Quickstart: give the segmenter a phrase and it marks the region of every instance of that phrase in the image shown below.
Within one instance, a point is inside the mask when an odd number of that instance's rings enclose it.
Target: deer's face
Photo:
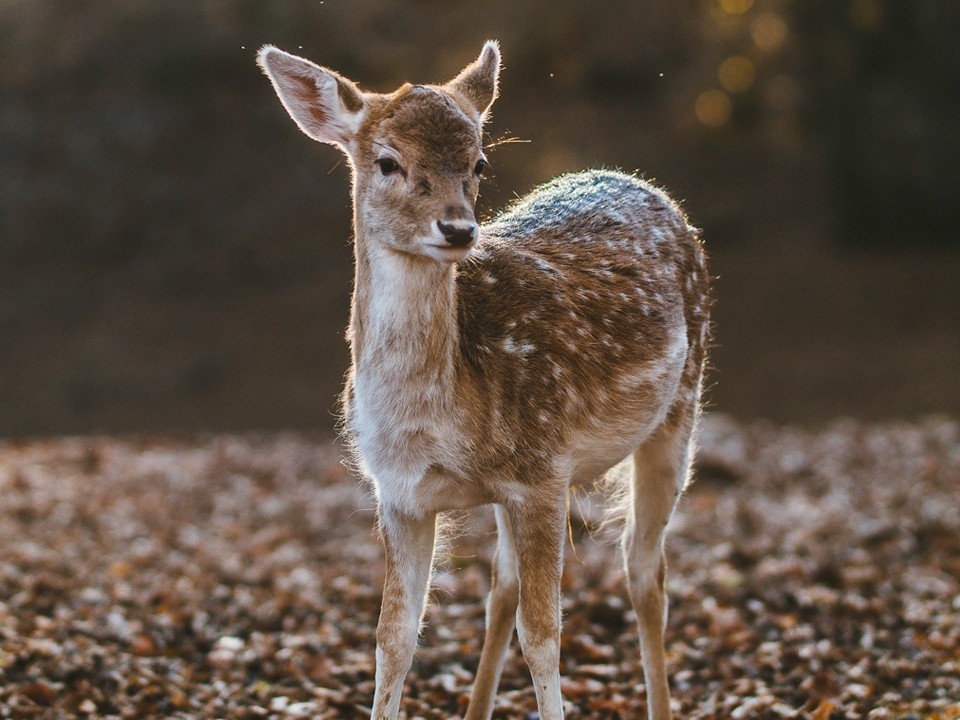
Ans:
[[[441,262],[451,262],[464,259],[477,239],[475,208],[481,174],[486,163],[481,142],[481,128],[477,116],[440,88],[418,86],[402,88],[381,109],[373,110],[359,132],[354,153],[357,211],[369,241],[382,243],[397,251],[426,256]]]
[[[349,157],[355,173],[355,199],[358,224],[358,242],[377,243],[390,250],[427,257],[444,263],[464,259],[475,242],[478,231],[474,209],[485,160],[481,141],[483,120],[497,95],[500,56],[496,42],[487,42],[480,56],[455,78],[442,86],[404,86],[391,95],[363,93],[355,84],[335,72],[269,46],[262,49],[258,58],[285,108],[303,132],[314,139],[339,146]]]

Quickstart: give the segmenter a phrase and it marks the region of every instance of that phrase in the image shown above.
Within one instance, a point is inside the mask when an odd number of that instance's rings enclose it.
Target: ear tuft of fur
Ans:
[[[485,65],[489,64],[495,68],[495,72],[498,73],[500,68],[501,58],[500,45],[498,40],[494,39],[488,39],[484,44],[478,60]]]
[[[264,73],[269,77],[267,58],[272,52],[282,52],[275,46],[271,44],[265,44],[258,50],[256,60],[258,65]]]

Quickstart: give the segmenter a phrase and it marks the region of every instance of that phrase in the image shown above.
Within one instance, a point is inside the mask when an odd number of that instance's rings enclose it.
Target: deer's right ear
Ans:
[[[345,149],[358,131],[366,106],[362,93],[354,83],[333,71],[323,68],[308,60],[285,52],[268,44],[258,52],[258,63],[271,82],[284,108],[304,133],[316,140],[337,145]]]
[[[480,55],[475,61],[463,69],[459,75],[447,84],[450,89],[464,96],[476,109],[482,120],[486,119],[490,107],[498,95],[498,82],[500,66],[500,54],[498,41],[488,40],[484,45]]]

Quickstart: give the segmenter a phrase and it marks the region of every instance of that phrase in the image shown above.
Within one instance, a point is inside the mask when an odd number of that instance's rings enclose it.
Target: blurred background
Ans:
[[[339,0],[149,0],[0,0],[0,436],[129,431],[180,432],[285,428],[332,430],[337,396],[348,359],[344,336],[351,281],[349,174],[336,151],[300,135],[253,62],[256,49],[269,42],[337,69],[369,90],[391,90],[404,81],[443,82],[476,56],[485,38],[499,38],[503,53],[502,93],[488,127],[491,140],[521,139],[494,149],[479,208],[484,217],[558,173],[600,166],[637,170],[679,198],[704,235],[717,277],[711,407],[736,416],[815,424],[843,414],[872,419],[960,412],[960,3],[944,0],[545,0],[472,2]]]

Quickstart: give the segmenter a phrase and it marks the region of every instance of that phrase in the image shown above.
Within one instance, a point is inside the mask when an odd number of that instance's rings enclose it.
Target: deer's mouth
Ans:
[[[449,263],[463,261],[470,253],[476,242],[472,241],[465,245],[455,246],[445,243],[425,242],[422,246],[424,253],[430,257],[441,262],[445,262]]]

